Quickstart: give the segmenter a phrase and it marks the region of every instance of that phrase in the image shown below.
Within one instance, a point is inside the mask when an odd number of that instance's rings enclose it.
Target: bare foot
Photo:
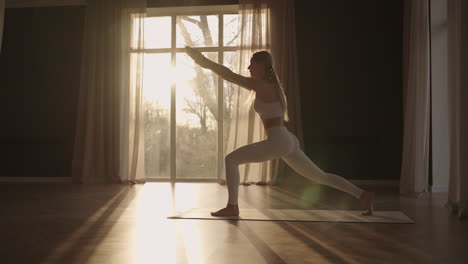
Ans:
[[[211,215],[217,217],[226,217],[235,216],[239,216],[239,210],[238,205],[229,205],[229,203],[226,207],[216,212],[212,212]]]
[[[366,209],[367,211],[362,213],[362,215],[367,216],[371,216],[373,213],[373,206],[375,195],[373,192],[370,192],[364,191],[361,196],[360,198],[365,204]]]

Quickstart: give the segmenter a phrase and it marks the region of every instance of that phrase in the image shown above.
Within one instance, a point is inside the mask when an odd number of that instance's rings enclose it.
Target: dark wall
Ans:
[[[77,95],[79,84],[80,61],[85,7],[52,7],[50,8],[34,8],[6,9],[3,40],[0,58],[0,72],[1,88],[0,121],[2,125],[0,132],[0,176],[45,176],[49,177],[60,176],[70,176],[76,114]]]
[[[305,152],[318,166],[327,171],[352,179],[398,179],[400,173],[402,142],[402,24],[403,7],[401,0],[389,1],[362,0],[356,1],[340,0],[304,1],[298,0],[296,5],[297,39],[299,61]]]

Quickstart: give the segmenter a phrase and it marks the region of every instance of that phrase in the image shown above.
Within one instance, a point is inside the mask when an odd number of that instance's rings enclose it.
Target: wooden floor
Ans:
[[[0,222],[0,263],[204,263],[239,263],[243,264],[280,263],[468,263],[468,223],[460,221],[444,207],[445,194],[428,194],[418,199],[398,196],[396,188],[374,188],[377,192],[376,210],[401,210],[414,220],[416,224],[380,224],[358,223],[242,221],[166,219],[174,212],[195,207],[220,207],[226,203],[226,187],[213,183],[150,183],[132,186],[116,185],[79,185],[68,183],[1,183],[0,188],[1,217]],[[312,188],[297,194],[287,192],[277,187],[253,186],[240,187],[240,208],[338,209],[360,209],[360,203],[350,196],[328,188]]]

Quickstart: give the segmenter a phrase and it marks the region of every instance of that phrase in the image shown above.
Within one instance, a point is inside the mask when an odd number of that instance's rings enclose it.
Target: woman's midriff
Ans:
[[[270,129],[268,128],[279,126],[283,126],[285,122],[283,117],[279,117],[275,118],[265,119],[262,120],[265,130]]]

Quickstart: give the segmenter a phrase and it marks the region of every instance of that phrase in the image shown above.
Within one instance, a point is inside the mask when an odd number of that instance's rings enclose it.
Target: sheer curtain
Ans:
[[[146,16],[146,0],[140,0],[136,1],[126,0],[131,2],[132,8],[125,9],[124,16],[127,18],[122,26],[126,34],[131,33],[121,38],[122,42],[126,45],[122,53],[124,57],[121,79],[120,91],[121,93],[120,117],[121,131],[120,144],[121,149],[120,162],[120,180],[124,182],[141,183],[145,182],[145,161],[144,138],[144,123],[143,88],[143,73],[145,40],[144,37],[144,19]],[[131,55],[127,52],[131,50]],[[131,20],[127,20],[130,16]],[[131,38],[131,42],[127,41]],[[132,30],[128,31],[129,27]]]
[[[288,102],[288,107],[289,121],[287,127],[298,139],[303,149],[303,137],[299,79],[299,74],[296,43],[295,14],[295,1],[280,0],[282,1],[271,1],[271,25],[272,31],[271,35],[272,41],[271,49],[275,62],[275,69],[280,79],[283,83]],[[271,165],[272,170],[270,174],[272,178],[271,180],[273,183],[277,181],[278,176],[282,174],[286,165],[282,160],[274,160]]]
[[[449,107],[450,155],[450,170],[448,203],[454,212],[458,214],[459,218],[464,220],[468,220],[468,121],[468,77],[466,73],[468,70],[468,2],[464,0],[448,0],[448,7],[449,31],[449,53],[448,57],[449,67]]]
[[[400,181],[400,194],[417,194],[427,191],[428,185],[429,149],[429,86],[430,82],[429,49],[429,36],[428,1],[410,0],[405,2],[403,49],[403,70],[404,124],[402,166]]]
[[[139,51],[143,46],[143,20],[146,10],[146,0],[89,0],[86,13],[81,75],[81,79],[74,151],[72,178],[75,182],[88,183],[136,182],[144,179],[144,160],[142,148],[142,115],[141,109],[142,70],[143,56]],[[137,72],[130,73],[131,63],[136,66]]]
[[[239,34],[238,69],[239,75],[250,76],[247,68],[250,62],[250,58],[253,53],[260,50],[268,50],[270,46],[269,39],[270,28],[269,25],[270,16],[268,10],[267,1],[239,0]],[[261,121],[251,105],[247,105],[251,95],[249,91],[241,88],[236,89],[233,104],[233,111],[227,145],[226,154],[242,146],[265,139],[266,135],[263,129]],[[241,165],[240,170],[241,184],[247,184],[259,181],[267,178],[268,168],[268,162],[262,163],[252,163]]]
[[[285,92],[288,97],[290,120],[288,124],[289,129],[298,136],[302,143],[302,130],[300,120],[300,109],[295,34],[294,1],[281,0],[277,1],[269,0],[239,0],[239,7],[239,45],[240,49],[238,53],[239,63],[239,73],[245,76],[249,75],[247,68],[253,53],[260,50],[269,50],[273,56],[275,69],[285,88]],[[228,153],[244,145],[265,139],[266,135],[260,119],[252,107],[248,105],[250,92],[237,88],[233,105],[233,113],[226,152]],[[275,180],[283,164],[279,160],[269,162],[240,165],[241,184],[247,184],[254,182],[267,183]]]

